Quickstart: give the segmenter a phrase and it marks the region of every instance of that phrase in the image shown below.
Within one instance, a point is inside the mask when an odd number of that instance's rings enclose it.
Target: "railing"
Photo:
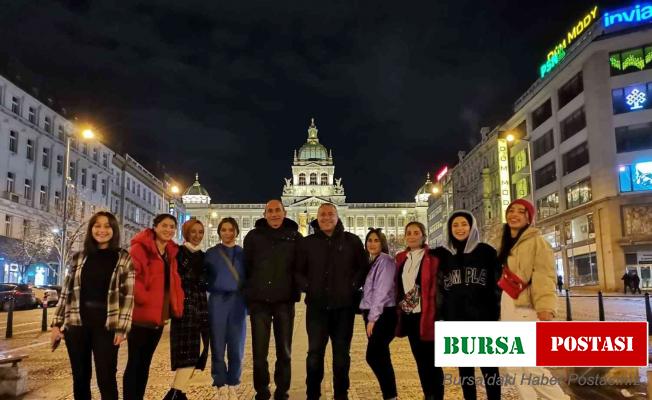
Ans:
[[[606,320],[604,304],[604,299],[605,297],[600,290],[596,295],[570,295],[570,291],[566,288],[565,292],[566,314],[566,321],[573,321],[572,315],[571,298],[597,298],[598,316],[599,321],[604,321]],[[650,304],[650,296],[647,291],[643,296],[645,300],[645,313],[648,324],[649,334],[652,335],[652,307]],[[631,299],[639,296],[608,296],[607,299]]]

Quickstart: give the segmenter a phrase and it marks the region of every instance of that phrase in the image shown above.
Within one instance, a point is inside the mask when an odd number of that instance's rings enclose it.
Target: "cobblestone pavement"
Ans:
[[[14,317],[14,338],[8,340],[0,339],[0,352],[20,354],[28,354],[29,358],[22,363],[29,373],[29,392],[23,399],[72,399],[72,384],[65,344],[52,353],[47,345],[48,334],[40,332],[40,310],[15,312]],[[351,382],[350,399],[381,399],[378,383],[365,361],[366,339],[362,319],[357,316],[351,352]],[[421,399],[420,385],[407,339],[395,339],[391,345],[393,363],[395,368],[400,399]],[[305,356],[307,352],[307,340],[305,328],[305,305],[298,303],[296,312],[292,360],[293,377],[290,396],[292,400],[305,398]],[[166,329],[153,360],[146,399],[162,399],[169,387],[173,374],[169,369],[169,333]],[[644,304],[641,298],[619,300],[620,304],[612,303],[607,309],[607,320],[640,320],[645,318]],[[212,399],[216,391],[211,386],[210,363],[206,371],[200,371],[194,378],[188,395],[190,399]],[[238,390],[239,399],[253,399],[251,349],[249,336],[246,345],[242,382]],[[573,319],[595,320],[597,316],[597,300],[590,298],[573,298]],[[326,355],[325,378],[323,383],[322,398],[332,398],[332,377],[329,371],[333,361],[328,348]],[[621,398],[611,394],[606,397],[575,390],[571,392],[564,386],[574,399]],[[446,385],[446,399],[462,399],[461,389],[456,385]],[[122,372],[127,360],[127,348],[123,345],[119,355],[118,378],[121,387]],[[507,385],[503,390],[503,399],[517,399],[515,388]],[[0,315],[0,334],[3,339],[6,323],[6,312]],[[273,369],[274,355],[272,338],[269,364]],[[478,399],[486,398],[484,388],[480,386],[478,390]],[[457,377],[456,368],[446,368],[444,372]],[[94,383],[94,398],[100,398]],[[564,306],[564,299],[560,297],[560,311]],[[554,375],[561,375],[563,371],[555,370]],[[634,388],[633,392],[641,392],[640,388]],[[564,313],[559,319],[566,319]]]

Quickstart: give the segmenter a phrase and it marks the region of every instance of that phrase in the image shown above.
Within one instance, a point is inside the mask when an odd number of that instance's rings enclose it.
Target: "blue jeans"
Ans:
[[[209,293],[209,312],[211,355],[212,364],[211,369],[211,374],[213,378],[213,386],[220,387],[224,385],[239,385],[241,376],[246,332],[246,319],[247,311],[243,296],[236,292]],[[225,353],[228,353],[228,368],[225,360]]]

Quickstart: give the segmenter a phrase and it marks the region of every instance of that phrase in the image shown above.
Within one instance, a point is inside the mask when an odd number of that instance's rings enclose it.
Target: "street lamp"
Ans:
[[[65,142],[66,148],[64,158],[64,174],[62,186],[62,197],[63,201],[62,220],[62,227],[60,231],[61,236],[60,241],[60,254],[59,273],[57,277],[58,284],[62,284],[62,274],[65,263],[67,259],[66,237],[68,221],[68,182],[70,179],[70,154],[71,142],[73,137],[73,133],[67,133]],[[82,131],[82,138],[89,140],[93,139],[96,136],[92,129],[86,129]]]

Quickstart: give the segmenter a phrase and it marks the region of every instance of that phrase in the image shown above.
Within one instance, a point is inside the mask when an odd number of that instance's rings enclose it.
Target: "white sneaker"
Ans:
[[[228,400],[238,400],[237,388],[240,386],[227,386],[228,390]]]

